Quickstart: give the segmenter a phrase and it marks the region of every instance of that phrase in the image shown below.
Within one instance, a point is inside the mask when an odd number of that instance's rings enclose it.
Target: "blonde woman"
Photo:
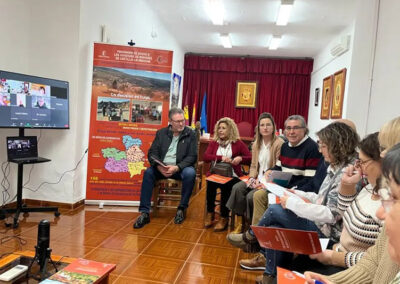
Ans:
[[[284,142],[282,138],[276,136],[276,127],[273,116],[270,113],[264,112],[259,117],[256,129],[255,140],[252,149],[252,157],[248,182],[247,183],[240,181],[233,186],[231,194],[226,206],[233,211],[236,215],[243,216],[246,214],[247,220],[251,220],[252,216],[253,204],[252,204],[254,192],[261,187],[260,180],[266,171],[271,168],[274,167],[280,155],[280,151],[281,147]],[[237,227],[234,232],[240,233],[242,229],[242,224],[240,218],[237,223]]]
[[[241,164],[249,164],[251,160],[251,154],[246,146],[239,138],[239,133],[235,122],[230,118],[224,117],[217,122],[214,129],[214,141],[211,141],[203,157],[204,162],[224,162],[232,165],[232,173],[233,179],[227,183],[223,184],[216,183],[211,181],[207,181],[207,213],[205,223],[205,227],[208,228],[212,226],[214,221],[214,211],[217,187],[221,189],[221,194],[220,217],[218,222],[213,229],[217,232],[225,230],[228,225],[229,209],[225,206],[232,190],[232,186],[240,181],[239,177],[243,175],[241,167]],[[206,175],[210,175],[209,171]]]

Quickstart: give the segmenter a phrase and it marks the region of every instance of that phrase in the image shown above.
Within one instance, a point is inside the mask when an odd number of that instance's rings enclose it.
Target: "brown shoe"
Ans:
[[[207,214],[205,218],[204,228],[205,226],[205,228],[209,228],[213,225],[214,217],[214,213],[207,212]]]
[[[266,259],[262,253],[258,253],[254,258],[250,259],[243,259],[239,261],[241,268],[248,270],[265,270],[266,264]]]
[[[229,218],[227,217],[220,217],[219,221],[217,223],[214,228],[214,232],[220,232],[226,230],[228,226]]]
[[[256,280],[255,283],[258,284],[272,284],[274,281],[274,277],[273,277],[269,275],[259,275],[261,276],[257,276],[255,280]]]

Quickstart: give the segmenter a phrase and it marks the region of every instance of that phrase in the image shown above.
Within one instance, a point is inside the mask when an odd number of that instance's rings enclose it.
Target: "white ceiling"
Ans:
[[[291,57],[314,57],[321,50],[334,38],[349,25],[353,22],[359,0],[295,0],[288,26],[276,26],[275,23],[281,0],[223,0],[225,11],[226,26],[216,26],[212,24],[205,10],[205,0],[147,0],[148,5],[153,8],[155,12],[166,27],[186,52],[216,54]],[[269,50],[267,47],[272,34],[282,35],[281,47],[277,50]],[[220,33],[230,33],[232,41],[233,48],[227,49],[222,47],[219,36]],[[153,28],[157,33],[157,27]]]

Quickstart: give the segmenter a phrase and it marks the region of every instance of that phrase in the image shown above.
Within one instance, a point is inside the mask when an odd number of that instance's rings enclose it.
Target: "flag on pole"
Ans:
[[[201,128],[200,128],[204,133],[208,133],[207,124],[207,119],[206,102],[206,93],[205,91],[203,98],[201,110],[201,114],[200,119]]]
[[[195,99],[193,104],[192,117],[191,126],[194,130],[195,129],[196,117],[196,113],[197,97],[197,91],[195,94]]]
[[[185,98],[185,101],[183,109],[184,112],[185,124],[186,125],[188,126],[189,124],[189,96],[187,91]]]

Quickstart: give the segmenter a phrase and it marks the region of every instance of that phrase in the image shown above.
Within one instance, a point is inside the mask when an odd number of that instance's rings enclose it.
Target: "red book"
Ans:
[[[277,283],[280,284],[289,284],[287,283],[294,284],[303,284],[305,283],[305,279],[304,276],[300,276],[300,275],[289,270],[284,269],[279,267],[277,267]]]
[[[251,226],[252,229],[256,236],[259,243],[261,247],[277,250],[309,255],[310,254],[314,254],[322,252],[322,246],[325,249],[329,239],[319,239],[318,233],[313,231],[308,231],[288,229],[268,227],[256,226]]]
[[[217,174],[213,174],[209,176],[205,179],[208,181],[210,181],[215,182],[220,184],[224,184],[230,181],[231,179],[232,181],[232,178],[218,175]]]
[[[115,269],[116,265],[112,264],[103,263],[79,258],[64,268],[41,283],[96,283],[106,276]]]

